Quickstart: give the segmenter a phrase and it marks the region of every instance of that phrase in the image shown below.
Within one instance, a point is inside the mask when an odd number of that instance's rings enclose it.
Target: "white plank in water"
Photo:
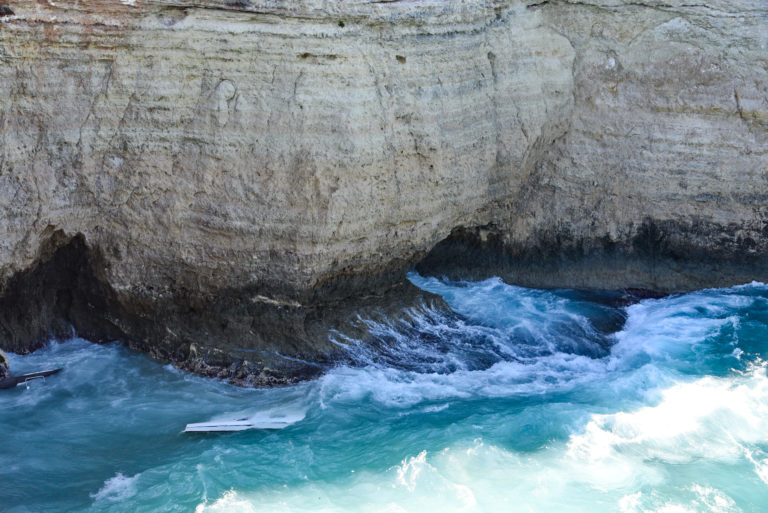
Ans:
[[[275,419],[240,419],[242,420],[221,421],[187,424],[184,432],[216,432],[239,431],[251,429],[282,429],[294,423],[294,421]]]

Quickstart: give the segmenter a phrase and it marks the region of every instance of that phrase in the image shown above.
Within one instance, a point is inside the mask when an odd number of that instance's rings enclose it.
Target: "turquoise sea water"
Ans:
[[[764,360],[768,354],[768,286],[757,283],[617,306],[618,294],[536,290],[510,286],[497,279],[474,283],[451,283],[411,274],[414,284],[445,297],[455,314],[416,309],[406,318],[372,326],[378,342],[368,347],[336,334],[358,365],[335,368],[316,381],[283,388],[249,391],[181,372],[114,344],[99,346],[76,338],[25,356],[9,355],[14,373],[61,366],[66,370],[57,376],[0,394],[0,512],[120,511],[247,512],[619,512],[623,513],[768,512],[768,379]],[[280,418],[293,423],[282,430],[210,434],[181,434],[186,423],[243,418]]]

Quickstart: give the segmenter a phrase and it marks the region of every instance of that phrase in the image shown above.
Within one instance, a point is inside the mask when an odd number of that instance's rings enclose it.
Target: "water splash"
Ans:
[[[9,355],[17,373],[52,364],[66,369],[43,386],[8,391],[0,405],[0,425],[5,437],[0,453],[4,508],[12,512],[32,510],[113,511],[420,511],[436,508],[446,511],[683,512],[763,512],[768,504],[768,381],[764,362],[768,355],[768,287],[758,283],[727,289],[708,290],[621,306],[620,294],[531,290],[507,285],[499,280],[455,283],[409,275],[414,284],[443,296],[453,312],[418,307],[405,318],[370,324],[373,343],[335,336],[348,349],[352,365],[338,367],[313,382],[269,390],[245,390],[173,370],[116,345],[96,346],[80,339],[56,344],[29,356]],[[179,433],[187,422],[264,417],[289,416],[293,422],[282,430],[194,436]],[[26,479],[42,472],[46,479]]]
[[[97,502],[101,501],[120,502],[124,501],[136,493],[136,484],[139,474],[132,477],[125,477],[122,473],[118,473],[113,477],[108,479],[104,482],[104,486],[97,492],[89,495]]]

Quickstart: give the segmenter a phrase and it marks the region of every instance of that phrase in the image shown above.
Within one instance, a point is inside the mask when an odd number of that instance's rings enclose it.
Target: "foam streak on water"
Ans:
[[[420,512],[428,510],[482,512],[768,512],[768,380],[764,360],[768,355],[768,287],[758,283],[727,289],[709,290],[621,306],[621,294],[531,290],[507,285],[496,279],[475,283],[453,283],[411,274],[412,283],[444,297],[453,312],[416,308],[403,318],[369,325],[376,340],[365,344],[334,333],[334,341],[346,347],[354,364],[336,368],[316,381],[269,390],[244,390],[177,371],[115,345],[97,346],[76,338],[24,357],[10,355],[15,372],[63,365],[62,374],[0,395],[0,494],[2,511],[97,511]],[[180,433],[187,423],[239,421],[257,423],[266,419],[290,419],[283,429],[205,435]]]

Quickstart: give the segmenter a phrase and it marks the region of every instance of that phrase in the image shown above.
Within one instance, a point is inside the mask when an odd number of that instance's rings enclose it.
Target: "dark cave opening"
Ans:
[[[93,341],[102,342],[119,338],[122,332],[107,319],[107,314],[116,307],[113,291],[99,276],[104,264],[98,251],[90,248],[82,234],[67,236],[62,230],[56,230],[42,246],[38,263],[30,269],[17,273],[8,280],[0,297],[0,339],[7,350],[23,354],[39,348],[52,338],[65,338],[76,334]]]

